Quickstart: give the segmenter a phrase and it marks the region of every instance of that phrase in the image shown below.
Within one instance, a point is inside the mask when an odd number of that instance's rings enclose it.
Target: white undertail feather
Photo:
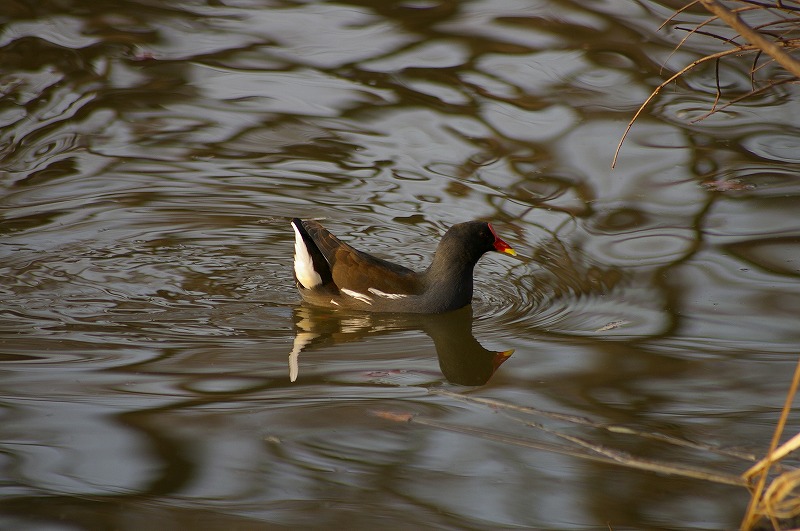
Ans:
[[[315,270],[313,266],[313,261],[304,241],[297,227],[292,222],[292,227],[295,233],[296,238],[295,243],[294,268],[296,278],[305,289],[310,289],[323,283],[321,277]]]

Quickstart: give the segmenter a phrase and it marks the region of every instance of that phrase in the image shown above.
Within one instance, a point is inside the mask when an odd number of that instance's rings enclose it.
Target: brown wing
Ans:
[[[304,226],[330,266],[334,283],[341,289],[347,289],[362,293],[368,293],[369,287],[386,293],[401,294],[417,294],[421,288],[418,281],[419,274],[410,269],[375,257],[357,250],[340,240],[317,222],[311,221],[303,221]]]

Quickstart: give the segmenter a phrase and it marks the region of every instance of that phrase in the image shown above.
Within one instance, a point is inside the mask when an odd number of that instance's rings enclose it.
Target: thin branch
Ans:
[[[704,35],[734,45],[730,50],[706,56],[693,62],[655,88],[628,123],[614,153],[611,167],[615,169],[622,146],[634,124],[647,106],[660,92],[666,86],[697,66],[709,60],[716,60],[716,95],[710,111],[691,123],[701,120],[727,107],[734,102],[740,101],[742,97],[735,99],[720,107],[719,104],[722,97],[719,74],[721,58],[729,55],[757,51],[756,56],[750,70],[751,91],[746,97],[760,93],[763,89],[756,89],[755,73],[775,61],[796,78],[800,78],[800,62],[786,52],[800,49],[800,38],[788,38],[799,29],[800,21],[796,16],[800,8],[787,5],[787,0],[777,0],[773,3],[751,0],[737,0],[745,6],[729,9],[717,0],[693,0],[672,14],[658,29],[662,28],[679,14],[696,5],[702,5],[711,15],[693,28],[675,27],[688,33],[684,36],[662,64],[662,72],[670,58],[679,50],[692,35]],[[780,20],[773,20],[757,25],[755,29],[744,22],[740,15],[755,10],[770,10]],[[723,22],[737,34],[729,38],[701,29],[718,20]],[[759,64],[761,53],[766,53],[771,59]],[[788,81],[780,81],[769,83],[766,89]],[[748,44],[736,44],[736,40],[742,38]],[[764,31],[772,26],[773,31]]]
[[[697,66],[710,60],[716,59],[744,51],[756,49],[754,46],[742,46],[731,50],[727,50],[703,57],[693,62],[663,82],[656,88],[639,108],[633,117],[629,122],[619,142],[614,154],[611,167],[615,167],[618,159],[619,153],[624,142],[633,125],[646,107],[658,94],[663,88]]]
[[[761,49],[775,59],[778,63],[795,76],[800,77],[800,63],[783,51],[778,44],[765,38],[760,34],[751,28],[735,13],[725,7],[716,0],[699,0],[705,8],[718,17],[735,30],[750,43]]]
[[[710,111],[712,113],[716,112],[717,106],[718,105],[722,95],[722,91],[720,83],[720,65],[721,59],[717,58],[715,62],[715,79],[716,89],[715,98]]]
[[[752,0],[738,0],[740,1],[760,8],[775,9],[781,9],[787,11],[800,12],[800,7],[793,7],[786,5],[781,2],[769,3],[760,2]]]
[[[709,24],[714,21],[717,17],[710,17],[704,21],[696,26],[692,29],[685,28],[681,28],[677,27],[676,29],[684,30],[688,32],[675,47],[670,53],[667,57],[662,64],[661,73],[666,66],[666,65],[672,57],[685,43],[692,35],[697,34],[705,34],[705,32],[700,31],[701,28]]]
[[[700,0],[693,0],[693,1],[676,11],[659,26],[656,31],[660,31],[662,29],[670,22],[675,19],[678,15],[696,5]]]
[[[758,63],[761,57],[761,52],[756,53],[753,61],[753,65],[751,68],[750,72],[751,90],[754,91],[756,90],[755,75],[759,68]]]
[[[758,89],[755,89],[748,93],[740,96],[729,101],[720,107],[708,112],[701,116],[690,121],[691,124],[701,121],[718,112],[720,112],[733,105],[741,101],[764,92],[775,87],[787,83],[794,82],[797,80],[791,79],[778,80],[780,81],[771,82],[767,85]]]

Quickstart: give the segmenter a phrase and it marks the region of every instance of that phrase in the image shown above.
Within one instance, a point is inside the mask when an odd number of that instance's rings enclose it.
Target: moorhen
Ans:
[[[494,251],[515,255],[515,251],[497,235],[489,222],[472,221],[454,225],[446,232],[438,246],[431,264],[424,272],[417,272],[357,250],[337,238],[317,222],[295,218],[291,221],[295,234],[294,276],[301,295],[305,301],[318,306],[380,312],[417,313],[431,314],[447,312],[470,304],[473,293],[473,268],[484,253]]]

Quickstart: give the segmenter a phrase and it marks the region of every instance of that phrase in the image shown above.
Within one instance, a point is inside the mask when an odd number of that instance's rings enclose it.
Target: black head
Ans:
[[[461,247],[465,255],[476,260],[486,252],[493,251],[516,255],[515,251],[497,235],[493,228],[489,223],[482,221],[470,221],[452,226],[443,237],[441,244],[454,249]]]
[[[483,254],[489,251],[496,251],[514,255],[514,251],[508,244],[498,237],[489,223],[478,221],[472,221],[452,226],[444,235],[438,247],[430,266],[424,275],[424,283],[433,287],[432,296],[442,308],[439,312],[459,308],[470,303],[473,292],[473,281],[472,276],[474,267]]]

